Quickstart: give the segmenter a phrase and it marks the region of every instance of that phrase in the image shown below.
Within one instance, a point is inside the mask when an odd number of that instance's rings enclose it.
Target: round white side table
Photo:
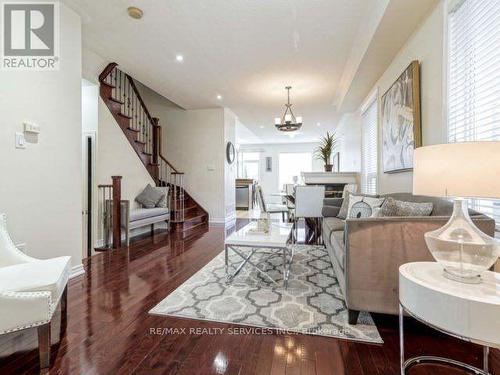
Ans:
[[[402,265],[399,269],[399,302],[400,357],[401,375],[405,374],[407,369],[414,364],[430,362],[444,363],[470,371],[476,374],[488,374],[488,360],[489,348],[500,348],[500,273],[486,271],[482,277],[483,281],[479,284],[467,284],[454,281],[444,277],[442,266],[435,262],[416,262]],[[404,332],[403,315],[406,313],[419,321],[437,330],[460,339],[478,344],[483,346],[483,370],[465,363],[442,357],[428,356],[421,356],[404,360]]]

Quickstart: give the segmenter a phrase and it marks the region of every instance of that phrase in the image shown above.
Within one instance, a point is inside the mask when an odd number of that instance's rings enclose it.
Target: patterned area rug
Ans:
[[[347,320],[347,311],[345,303],[326,250],[322,246],[294,245],[294,256],[287,289],[273,283],[247,264],[231,282],[227,284],[224,262],[224,252],[221,253],[151,310],[151,314],[164,315],[238,324],[248,326],[273,329],[284,332],[291,332],[318,335],[367,342],[379,343],[383,342],[371,317],[367,312],[361,314],[357,325],[348,325]],[[282,256],[277,256],[266,260],[259,266],[267,271],[278,282],[282,282]],[[242,260],[230,250],[229,262],[235,267]],[[251,259],[255,263],[266,258],[267,255],[256,253]]]

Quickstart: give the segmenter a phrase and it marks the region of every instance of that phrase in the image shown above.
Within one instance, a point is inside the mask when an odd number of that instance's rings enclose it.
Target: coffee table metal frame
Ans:
[[[274,257],[282,255],[283,259],[283,286],[287,289],[291,265],[293,260],[294,252],[293,247],[289,246],[293,241],[293,230],[291,230],[290,235],[285,245],[286,246],[259,246],[247,244],[225,244],[225,258],[226,278],[227,282],[231,282],[238,274],[247,263],[272,282],[277,285],[281,284],[270,276],[268,272],[260,267],[261,264]],[[235,267],[237,269],[231,274],[229,273],[229,250],[231,250],[244,260]],[[265,254],[268,256],[256,263],[251,261],[251,258],[258,250],[260,254]],[[242,252],[239,248],[251,248],[250,252],[247,254]],[[276,251],[259,251],[264,249],[270,249]]]

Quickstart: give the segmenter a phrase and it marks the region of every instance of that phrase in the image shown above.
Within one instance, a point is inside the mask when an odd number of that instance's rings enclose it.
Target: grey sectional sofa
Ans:
[[[342,220],[336,217],[342,204],[342,198],[330,198],[324,200],[322,233],[324,242],[346,302],[349,313],[349,324],[356,324],[360,310],[388,314],[398,314],[398,270],[400,265],[409,262],[434,260],[424,241],[424,233],[439,228],[447,222],[453,210],[452,202],[443,199],[413,195],[409,193],[394,193],[380,196],[391,196],[396,200],[418,202],[433,202],[433,209],[431,216],[419,217],[384,217]],[[478,227],[487,234],[494,236],[495,220],[470,209],[471,217]]]

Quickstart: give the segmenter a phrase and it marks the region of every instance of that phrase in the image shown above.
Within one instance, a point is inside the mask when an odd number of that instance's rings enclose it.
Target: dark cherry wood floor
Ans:
[[[45,373],[56,374],[250,374],[311,374],[386,375],[399,374],[399,355],[397,318],[375,315],[374,318],[384,341],[383,345],[364,344],[329,338],[300,335],[212,335],[200,333],[189,334],[189,329],[227,328],[237,326],[217,323],[148,315],[148,311],[220,252],[223,248],[224,230],[219,227],[213,227],[186,240],[175,240],[163,233],[137,240],[129,248],[96,255],[85,261],[86,275],[70,281],[68,299],[68,323],[66,335],[59,339],[58,327],[60,316],[56,315],[52,334],[53,340],[51,366]],[[481,366],[481,348],[446,337],[407,319],[407,353],[411,355],[424,354],[444,355]],[[36,328],[0,337],[0,374],[16,374],[39,373]],[[463,372],[444,367],[421,365],[410,370],[408,374],[462,374]],[[161,335],[151,333],[154,328],[178,328],[179,334]],[[500,374],[498,368],[492,372]],[[181,334],[184,328],[188,334]]]

